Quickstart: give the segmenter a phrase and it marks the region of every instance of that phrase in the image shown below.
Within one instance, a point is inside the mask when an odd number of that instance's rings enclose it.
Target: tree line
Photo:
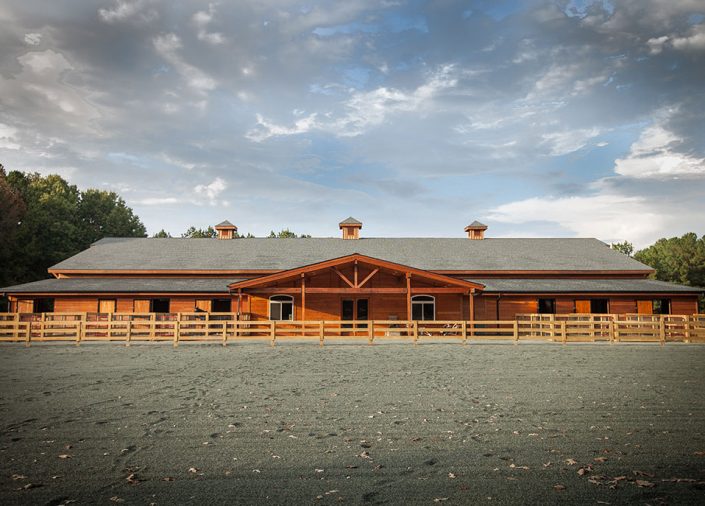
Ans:
[[[120,196],[113,192],[94,189],[80,190],[58,175],[43,176],[37,173],[7,172],[0,166],[0,287],[48,278],[47,268],[85,249],[103,237],[147,237],[146,228],[139,218]],[[659,239],[655,244],[635,252],[632,244],[626,241],[612,244],[612,248],[630,256],[655,269],[654,279],[694,286],[705,287],[705,236],[698,237],[696,233],[688,233],[680,237]],[[213,227],[197,228],[192,226],[181,234],[181,238],[215,238],[217,234]],[[269,238],[308,238],[312,236],[284,229],[278,232],[271,231]],[[159,238],[172,237],[163,229],[152,236]],[[248,233],[237,238],[254,238]]]
[[[147,237],[146,228],[140,219],[121,197],[114,192],[95,189],[80,190],[58,175],[43,176],[37,173],[8,172],[0,164],[0,287],[29,282],[47,278],[49,267],[88,248],[91,244],[105,237]],[[192,226],[180,236],[186,238],[206,238],[217,237],[217,232],[211,227],[201,229]],[[311,237],[285,229],[277,233],[272,231],[268,237],[291,238]],[[162,230],[152,237],[172,237],[166,231]],[[255,236],[249,233],[239,237],[250,238]]]

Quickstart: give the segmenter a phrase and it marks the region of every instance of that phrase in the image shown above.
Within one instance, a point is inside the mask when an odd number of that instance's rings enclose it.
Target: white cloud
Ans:
[[[175,33],[169,33],[157,37],[152,40],[157,53],[170,63],[174,68],[186,81],[189,87],[200,94],[204,94],[214,89],[217,85],[217,81],[201,70],[185,61],[177,51],[182,48],[181,40]]]
[[[674,148],[684,141],[679,137],[659,124],[657,124],[644,130],[638,140],[632,144],[629,154],[624,158],[615,160],[615,172],[620,175],[638,178],[652,178],[705,176],[705,159],[695,157],[686,153],[677,152]]]
[[[215,12],[215,5],[210,3],[207,11],[198,11],[193,15],[192,20],[197,29],[197,35],[198,39],[209,43],[215,45],[223,44],[226,40],[223,34],[219,32],[208,32],[208,26],[213,19]]]
[[[197,185],[194,189],[195,194],[207,198],[210,205],[219,205],[217,204],[227,205],[227,202],[223,201],[218,201],[218,197],[227,189],[228,185],[224,179],[218,177],[213,181],[206,185]]]
[[[179,199],[172,197],[148,197],[148,198],[133,200],[134,204],[146,206],[158,206],[178,203]]]
[[[444,90],[454,87],[457,83],[453,65],[445,65],[436,70],[425,83],[408,93],[394,88],[382,87],[366,92],[355,92],[344,102],[345,114],[336,118],[327,113],[322,120],[316,112],[296,121],[292,127],[278,125],[257,114],[258,126],[248,132],[245,137],[257,143],[275,136],[294,135],[304,133],[316,129],[327,131],[341,137],[351,137],[360,135],[370,128],[384,123],[387,118],[395,113],[420,111]]]
[[[108,9],[104,8],[99,9],[98,13],[101,19],[108,24],[112,24],[125,21],[131,19],[139,22],[146,23],[154,20],[158,17],[158,13],[154,9],[146,8],[149,2],[145,0],[136,0],[131,2],[124,0],[116,0],[114,6]]]
[[[17,143],[15,137],[17,133],[17,129],[6,124],[0,123],[0,148],[6,149],[19,150],[21,147],[21,145]]]
[[[542,135],[543,143],[549,147],[551,156],[561,156],[578,150],[586,146],[589,140],[599,135],[601,131],[597,128],[581,129],[563,132],[558,132]]]
[[[686,51],[701,51],[705,50],[705,24],[700,24],[692,27],[687,35],[683,36],[678,36],[674,35],[668,36],[666,35],[648,39],[647,44],[651,54],[656,55],[661,53],[664,49],[667,46],[677,50]]]
[[[491,210],[488,218],[494,221],[511,224],[525,224],[535,222],[554,222],[578,236],[585,237],[595,237],[609,242],[628,238],[638,244],[647,244],[653,237],[657,230],[663,230],[666,222],[665,217],[651,208],[648,199],[638,196],[627,196],[612,192],[587,196],[553,197],[536,197],[501,205]]]
[[[26,33],[24,36],[24,40],[26,44],[33,46],[39,45],[41,42],[42,34],[40,33]]]

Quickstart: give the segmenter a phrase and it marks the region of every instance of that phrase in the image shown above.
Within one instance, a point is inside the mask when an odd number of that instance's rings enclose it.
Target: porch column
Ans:
[[[305,291],[306,285],[305,276],[302,272],[301,277],[301,320],[304,321],[306,320],[306,289]]]
[[[242,319],[242,313],[241,315],[242,307],[242,290],[238,288],[238,294],[237,313],[237,319],[240,320]]]
[[[473,289],[468,293],[469,301],[469,318],[470,322],[475,320],[475,315],[474,298],[475,290]]]
[[[412,319],[411,296],[411,275],[410,273],[406,273],[406,282],[407,304],[407,320],[411,320]]]

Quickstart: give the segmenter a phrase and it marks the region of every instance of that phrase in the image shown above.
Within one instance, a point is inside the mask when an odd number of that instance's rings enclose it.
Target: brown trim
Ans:
[[[59,276],[79,274],[93,274],[102,276],[107,275],[117,275],[122,276],[139,275],[160,276],[158,275],[171,276],[177,275],[187,277],[198,277],[206,275],[225,276],[252,275],[250,276],[267,275],[283,271],[279,269],[234,270],[210,270],[206,269],[202,270],[195,269],[187,270],[174,269],[156,270],[150,270],[128,269],[124,270],[116,269],[50,269],[47,270],[51,275]]]
[[[611,292],[578,292],[574,291],[570,292],[522,292],[500,291],[487,291],[482,294],[489,296],[501,295],[504,296],[570,296],[572,295],[584,297],[596,297],[641,296],[664,296],[687,297],[698,297],[699,292],[690,292],[686,293],[680,292],[631,292],[627,291]]]
[[[598,276],[625,277],[639,278],[648,276],[656,271],[653,270],[432,270],[428,271],[439,274],[458,276],[471,276],[500,278],[503,277],[529,276],[537,278],[548,277]]]
[[[108,295],[113,296],[131,297],[134,296],[155,296],[159,297],[172,296],[204,296],[213,295],[221,298],[231,296],[231,292],[120,292],[103,291],[99,292],[10,292],[20,297],[29,296],[49,296],[53,297],[70,296],[92,296],[99,297]]]

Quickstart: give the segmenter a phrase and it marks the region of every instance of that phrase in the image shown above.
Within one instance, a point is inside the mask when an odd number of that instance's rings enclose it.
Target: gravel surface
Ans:
[[[149,345],[86,344],[81,345],[0,346],[0,504],[232,504],[239,503],[502,504],[704,504],[705,496],[705,345],[636,345],[456,344],[411,346],[407,344],[317,346],[309,344],[288,344],[270,348],[263,344],[218,345]]]

